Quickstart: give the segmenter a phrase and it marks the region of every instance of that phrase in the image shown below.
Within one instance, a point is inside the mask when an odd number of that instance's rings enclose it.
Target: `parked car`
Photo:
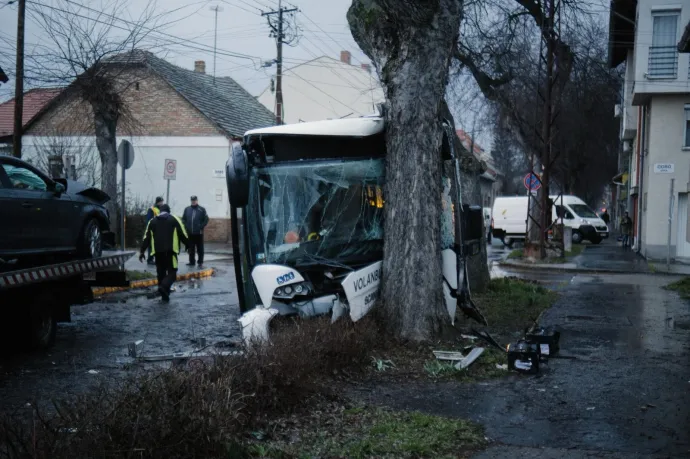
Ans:
[[[598,244],[604,239],[609,237],[608,227],[584,201],[576,196],[566,195],[560,197],[554,196],[549,197],[555,202],[552,208],[552,220],[559,219],[562,215],[564,225],[572,229],[572,243],[580,243],[587,239],[594,244]],[[516,196],[514,197],[496,197],[492,211],[493,221],[493,236],[501,240],[506,246],[511,247],[515,241],[524,241],[526,228],[528,207],[528,196]]]
[[[38,258],[50,255],[66,255],[70,258],[87,259],[101,257],[104,244],[114,246],[114,235],[110,231],[110,217],[104,205],[110,198],[104,191],[71,180],[50,178],[29,163],[9,156],[0,156],[0,263],[15,259]]]

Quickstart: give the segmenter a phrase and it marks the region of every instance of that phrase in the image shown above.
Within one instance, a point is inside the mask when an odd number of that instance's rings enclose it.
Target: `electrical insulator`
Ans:
[[[275,80],[272,78],[271,77],[270,84],[270,91],[273,93],[275,90]]]

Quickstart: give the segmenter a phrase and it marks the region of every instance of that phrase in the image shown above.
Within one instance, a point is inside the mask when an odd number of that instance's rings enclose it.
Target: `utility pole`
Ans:
[[[561,90],[554,94],[557,84],[563,79],[555,69],[557,49],[557,41],[560,37],[560,10],[563,4],[562,0],[545,0],[543,7],[545,19],[541,27],[541,41],[539,67],[540,80],[545,65],[544,82],[537,81],[538,93],[542,105],[536,107],[541,110],[541,131],[537,131],[541,146],[538,152],[532,151],[530,164],[530,173],[538,176],[540,184],[536,197],[532,196],[532,191],[531,187],[528,196],[527,241],[524,254],[541,260],[547,256],[548,232],[551,227],[552,212],[550,194],[550,186],[552,179],[551,168],[558,154],[553,155],[554,143],[554,137],[557,133],[556,122],[559,112]],[[540,175],[535,169],[540,169]]]
[[[21,159],[22,145],[23,111],[24,56],[25,14],[25,0],[18,0],[18,7],[17,34],[15,88],[14,124],[13,135],[13,156]]]
[[[209,9],[215,12],[214,44],[214,48],[213,57],[214,55],[213,64],[213,82],[215,86],[216,73],[217,43],[217,28],[218,12],[224,11],[223,8],[217,5]]]
[[[280,125],[283,124],[283,106],[282,83],[282,44],[287,43],[284,31],[284,14],[289,13],[297,12],[299,8],[293,8],[289,9],[282,7],[282,0],[278,0],[278,10],[274,10],[269,12],[262,12],[262,15],[268,18],[269,25],[272,30],[272,36],[276,37],[277,54],[276,65],[277,63],[276,82],[276,104],[275,108],[276,124]],[[277,23],[273,23],[271,19],[274,15],[278,15]]]

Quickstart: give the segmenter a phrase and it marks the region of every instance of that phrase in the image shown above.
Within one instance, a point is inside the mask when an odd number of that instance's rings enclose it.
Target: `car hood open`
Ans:
[[[86,186],[82,183],[76,181],[65,179],[58,179],[55,181],[61,182],[66,188],[67,193],[71,195],[81,195],[97,203],[102,205],[109,201],[110,201],[110,196],[106,193],[98,188]]]

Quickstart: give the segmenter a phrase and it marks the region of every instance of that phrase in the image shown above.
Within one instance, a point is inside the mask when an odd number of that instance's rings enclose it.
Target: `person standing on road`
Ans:
[[[155,256],[158,284],[158,291],[164,302],[168,302],[172,285],[176,279],[178,264],[178,258],[181,243],[188,247],[189,240],[184,225],[178,217],[170,214],[170,207],[164,203],[160,208],[160,213],[148,223],[140,251],[139,259],[142,263],[145,258],[145,251],[151,247],[151,255]]]
[[[607,211],[607,209],[603,209],[603,212],[601,216],[599,217],[603,220],[606,225],[608,230],[610,231],[609,225],[610,221],[610,216]]]
[[[189,237],[190,242],[189,249],[189,261],[188,266],[195,266],[195,256],[198,252],[198,267],[202,269],[203,265],[204,251],[203,232],[209,221],[206,210],[198,204],[197,196],[191,196],[191,205],[187,207],[184,211],[182,219]]]
[[[623,217],[621,219],[620,227],[623,238],[622,243],[622,247],[630,247],[630,237],[633,223],[631,218],[629,217],[629,213],[625,212]]]
[[[150,207],[147,212],[146,217],[146,224],[148,227],[149,221],[160,214],[160,208],[164,203],[164,199],[161,197],[157,197],[154,206]],[[149,247],[148,252],[148,256],[147,263],[150,265],[154,265],[155,263],[154,257],[151,252],[151,247]]]

